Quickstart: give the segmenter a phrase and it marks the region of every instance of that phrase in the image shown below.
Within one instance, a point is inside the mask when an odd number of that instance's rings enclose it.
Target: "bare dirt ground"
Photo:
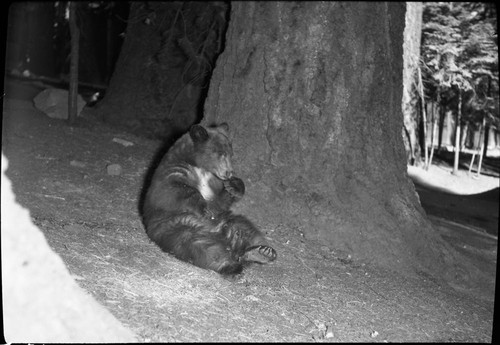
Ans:
[[[338,248],[330,249],[257,215],[254,221],[262,227],[279,256],[277,262],[269,266],[253,266],[241,277],[232,281],[175,259],[164,253],[147,238],[139,215],[138,204],[148,168],[160,146],[160,142],[137,137],[108,127],[89,119],[70,127],[63,121],[50,119],[33,108],[28,99],[4,98],[2,149],[9,161],[7,176],[11,179],[18,202],[29,209],[34,222],[43,232],[53,250],[60,255],[77,282],[144,342],[197,341],[365,341],[386,342],[415,341],[492,342],[494,291],[496,273],[497,235],[485,227],[498,228],[498,189],[486,196],[460,196],[435,192],[428,184],[416,185],[423,204],[441,235],[485,272],[487,279],[473,289],[458,291],[430,277],[410,278],[350,259]],[[472,208],[479,202],[485,202],[488,210],[479,216],[480,220],[469,221],[479,210]],[[108,175],[107,166],[118,163],[123,171],[118,175]],[[114,141],[115,137],[132,142],[134,146],[124,146]],[[244,199],[238,209],[244,214],[250,203]],[[483,180],[482,176],[478,181],[464,177],[459,184],[468,184]],[[498,177],[484,177],[498,184]],[[469,210],[465,217],[462,206]]]

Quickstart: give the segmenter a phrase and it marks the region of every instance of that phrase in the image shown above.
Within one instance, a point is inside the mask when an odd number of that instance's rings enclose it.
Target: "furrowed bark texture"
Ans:
[[[420,55],[423,4],[420,2],[407,2],[407,6],[404,35],[404,49],[403,90],[402,103],[405,132],[404,141],[408,162],[413,165],[418,165],[421,161],[421,149],[418,137],[418,121],[419,117],[417,111],[418,109],[417,104],[419,100],[416,86],[418,85],[417,72]]]
[[[235,2],[232,6],[225,50],[217,62],[205,107],[205,123],[228,122],[231,127],[237,172],[247,183],[247,198],[253,201],[252,208],[267,211],[267,222],[301,230],[307,238],[325,241],[335,248],[352,253],[354,257],[410,273],[423,269],[441,273],[451,255],[427,220],[406,170],[406,157],[401,135],[403,123],[402,109],[403,33],[405,25],[405,3],[331,2]]]

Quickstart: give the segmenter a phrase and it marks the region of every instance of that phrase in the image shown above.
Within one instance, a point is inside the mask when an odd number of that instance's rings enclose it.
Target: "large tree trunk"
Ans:
[[[413,185],[406,172],[406,161],[401,132],[403,116],[401,110],[403,58],[403,35],[406,7],[404,3],[330,2],[234,2],[232,6],[225,50],[217,62],[205,107],[205,123],[228,121],[234,140],[235,164],[238,174],[246,181],[248,196],[254,206],[244,212],[266,213],[266,226],[286,225],[291,230],[301,228],[307,238],[321,240],[335,248],[351,252],[354,257],[411,273],[424,268],[439,274],[453,273],[443,265],[451,257],[438,234],[434,232],[421,207]]]

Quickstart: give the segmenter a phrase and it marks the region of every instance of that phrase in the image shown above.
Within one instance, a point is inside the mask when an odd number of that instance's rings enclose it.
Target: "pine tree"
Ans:
[[[462,123],[469,123],[476,124],[484,119],[489,124],[498,125],[498,64],[498,51],[496,27],[496,7],[483,3],[426,3],[423,16],[422,51],[422,63],[424,68],[427,94],[434,100],[441,99],[440,107],[456,109],[456,122],[454,174],[458,169],[458,156],[460,148],[460,127]]]

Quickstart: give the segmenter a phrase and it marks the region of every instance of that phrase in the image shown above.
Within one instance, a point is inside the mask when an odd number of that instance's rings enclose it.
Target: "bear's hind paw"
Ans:
[[[264,245],[257,245],[259,246],[254,246],[247,249],[245,253],[241,258],[242,261],[250,262],[254,262],[262,264],[265,264],[273,261],[277,258],[277,254],[275,250],[271,247]]]

